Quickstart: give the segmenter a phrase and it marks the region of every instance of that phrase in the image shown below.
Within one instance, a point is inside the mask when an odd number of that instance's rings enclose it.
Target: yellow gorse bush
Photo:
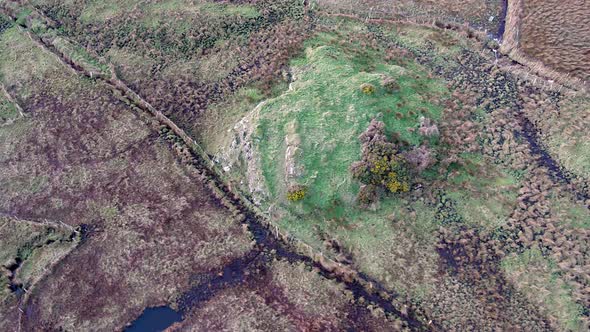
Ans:
[[[385,186],[389,191],[394,193],[401,192],[405,192],[409,191],[409,184],[404,181],[400,181],[400,177],[398,173],[394,171],[395,167],[399,164],[394,160],[389,161],[387,157],[383,156],[382,158],[374,162],[371,168],[370,167],[370,172],[378,176],[372,182],[377,185],[380,184]]]
[[[406,182],[400,182],[398,179],[398,175],[394,172],[389,172],[388,174],[388,178],[385,184],[388,190],[394,193],[399,192],[405,192],[409,191],[409,184]]]
[[[305,198],[306,193],[306,189],[302,187],[297,187],[297,188],[290,190],[287,193],[287,199],[290,201],[294,202],[299,201]]]
[[[383,174],[390,168],[390,164],[385,156],[383,158],[375,162],[371,168],[371,172],[374,174]]]
[[[361,88],[362,93],[369,95],[374,93],[375,91],[375,87],[371,84],[367,83],[363,83],[365,84],[362,84],[360,88]]]

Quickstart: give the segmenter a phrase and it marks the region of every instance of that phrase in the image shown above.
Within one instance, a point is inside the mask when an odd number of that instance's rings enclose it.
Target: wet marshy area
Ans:
[[[372,284],[375,288],[372,293],[358,280],[347,280],[307,257],[298,254],[286,244],[280,242],[264,227],[257,223],[250,223],[249,227],[258,244],[255,248],[242,257],[236,259],[217,270],[193,276],[192,281],[193,286],[178,298],[174,305],[178,307],[176,311],[168,307],[154,307],[145,309],[143,313],[127,327],[124,331],[159,331],[171,326],[194,323],[201,314],[230,294],[239,294],[238,298],[261,297],[261,302],[272,310],[284,310],[289,307],[289,314],[283,314],[298,327],[318,319],[306,309],[308,304],[302,306],[297,299],[301,296],[311,296],[306,292],[293,293],[294,288],[309,287],[311,292],[316,292],[309,301],[314,309],[314,296],[318,296],[324,300],[326,307],[342,308],[345,312],[350,312],[350,318],[330,317],[326,323],[320,320],[319,327],[329,329],[334,325],[351,327],[355,329],[370,329],[367,320],[370,315],[369,307],[379,308],[383,315],[383,321],[378,324],[391,324],[408,327],[414,330],[428,330],[412,307],[401,309],[392,302],[398,295],[388,294],[386,289],[367,275],[359,274],[358,278]],[[324,298],[325,293],[336,293],[332,297]],[[316,283],[307,283],[305,279],[315,279]],[[239,310],[240,304],[235,308],[226,310]],[[251,303],[241,304],[247,306]]]

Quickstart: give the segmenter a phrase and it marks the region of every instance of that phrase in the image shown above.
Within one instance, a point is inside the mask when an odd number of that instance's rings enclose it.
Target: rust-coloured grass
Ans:
[[[520,48],[528,56],[541,61],[546,65],[563,73],[568,73],[583,80],[588,80],[590,76],[590,6],[586,0],[567,0],[563,1],[553,0],[528,0],[522,2],[523,7],[520,37]]]

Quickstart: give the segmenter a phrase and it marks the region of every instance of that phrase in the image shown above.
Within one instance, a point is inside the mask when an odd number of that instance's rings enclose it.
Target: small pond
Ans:
[[[167,306],[161,306],[159,307],[146,308],[140,316],[136,320],[131,323],[132,324],[123,331],[127,332],[159,332],[164,330],[173,324],[182,320],[182,315],[176,311]]]

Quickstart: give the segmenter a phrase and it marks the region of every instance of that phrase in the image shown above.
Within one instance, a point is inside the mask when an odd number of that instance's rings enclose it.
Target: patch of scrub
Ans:
[[[115,17],[138,9],[145,13],[145,22],[152,26],[163,22],[162,19],[171,13],[192,14],[198,14],[223,17],[230,16],[241,16],[245,18],[257,18],[260,14],[254,6],[248,5],[241,5],[218,3],[213,3],[202,1],[197,2],[193,1],[180,0],[160,1],[156,3],[144,3],[144,1],[135,0],[122,2],[118,1],[106,0],[108,1],[93,1],[85,7],[80,16],[81,21],[85,23],[104,22]]]

